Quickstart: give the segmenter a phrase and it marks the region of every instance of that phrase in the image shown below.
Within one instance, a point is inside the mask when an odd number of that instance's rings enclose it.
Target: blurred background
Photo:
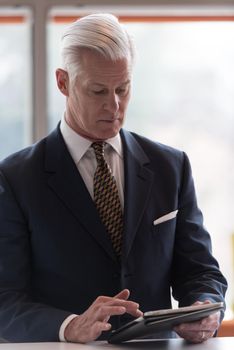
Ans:
[[[168,1],[147,0],[129,1],[113,1],[24,0],[0,0],[0,159],[38,140],[46,135],[57,125],[64,111],[65,98],[57,90],[55,79],[55,69],[60,66],[59,48],[61,34],[67,24],[81,16],[95,12],[110,12],[118,16],[134,38],[137,49],[137,59],[133,79],[132,97],[128,111],[125,128],[135,131],[152,139],[185,150],[191,161],[199,204],[203,212],[206,226],[211,234],[213,243],[213,252],[229,282],[226,319],[234,318],[233,312],[234,298],[234,239],[234,92],[234,1]]]

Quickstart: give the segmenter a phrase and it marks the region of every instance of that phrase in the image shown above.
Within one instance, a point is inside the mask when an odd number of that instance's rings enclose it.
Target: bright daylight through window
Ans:
[[[0,7],[0,88],[1,92],[0,97],[0,155],[1,159],[11,153],[27,145],[30,140],[30,133],[32,113],[31,73],[31,39],[30,41],[31,29],[30,14],[29,10],[21,8],[20,11]]]

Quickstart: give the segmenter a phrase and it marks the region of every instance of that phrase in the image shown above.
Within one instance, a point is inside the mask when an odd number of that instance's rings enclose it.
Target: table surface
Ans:
[[[4,343],[0,344],[0,350],[102,350],[144,350],[149,349],[158,350],[216,350],[230,350],[234,349],[234,337],[225,337],[221,338],[217,337],[218,338],[212,338],[207,341],[200,344],[189,344],[181,339],[153,340],[137,340],[124,343],[117,345],[107,344],[109,343],[101,341],[94,342],[87,344],[61,343]]]

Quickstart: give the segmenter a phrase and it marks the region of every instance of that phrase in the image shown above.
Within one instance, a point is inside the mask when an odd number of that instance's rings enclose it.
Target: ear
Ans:
[[[57,85],[62,94],[63,94],[68,97],[69,95],[69,80],[68,73],[64,70],[60,68],[59,67],[56,71],[56,75]]]

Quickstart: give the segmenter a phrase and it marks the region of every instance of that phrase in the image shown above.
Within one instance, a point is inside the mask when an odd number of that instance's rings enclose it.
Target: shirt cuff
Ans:
[[[73,314],[72,314],[68,316],[63,322],[60,327],[59,334],[59,338],[60,342],[66,342],[65,335],[64,337],[65,329],[70,322],[76,317],[79,315]]]

